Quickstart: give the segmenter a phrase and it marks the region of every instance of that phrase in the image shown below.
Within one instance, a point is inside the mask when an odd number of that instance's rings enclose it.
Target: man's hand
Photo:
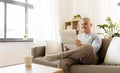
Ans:
[[[84,44],[79,40],[77,38],[76,43],[77,46],[82,46]]]
[[[64,49],[64,52],[69,50],[71,50],[66,47],[68,46],[64,46],[63,51]]]

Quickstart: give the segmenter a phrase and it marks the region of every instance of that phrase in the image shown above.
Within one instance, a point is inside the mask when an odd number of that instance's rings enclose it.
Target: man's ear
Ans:
[[[92,23],[90,25],[92,28]]]

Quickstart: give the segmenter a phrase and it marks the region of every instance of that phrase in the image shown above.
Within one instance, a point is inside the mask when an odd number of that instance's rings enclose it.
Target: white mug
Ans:
[[[26,67],[31,66],[33,57],[31,56],[27,56],[25,57],[24,58],[24,62]]]

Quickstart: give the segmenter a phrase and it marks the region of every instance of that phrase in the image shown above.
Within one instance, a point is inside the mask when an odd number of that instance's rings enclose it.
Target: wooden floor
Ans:
[[[48,67],[50,66],[45,66],[37,64],[32,64],[32,66],[30,67],[25,67],[25,65],[23,64],[18,64],[20,65],[15,65],[6,67],[0,68],[0,73],[63,73],[63,70],[58,68]]]

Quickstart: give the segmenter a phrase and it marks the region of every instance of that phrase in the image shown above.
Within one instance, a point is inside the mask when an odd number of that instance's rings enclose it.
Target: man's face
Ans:
[[[86,33],[90,33],[91,31],[92,24],[91,24],[89,20],[83,20],[82,27],[82,32]]]

